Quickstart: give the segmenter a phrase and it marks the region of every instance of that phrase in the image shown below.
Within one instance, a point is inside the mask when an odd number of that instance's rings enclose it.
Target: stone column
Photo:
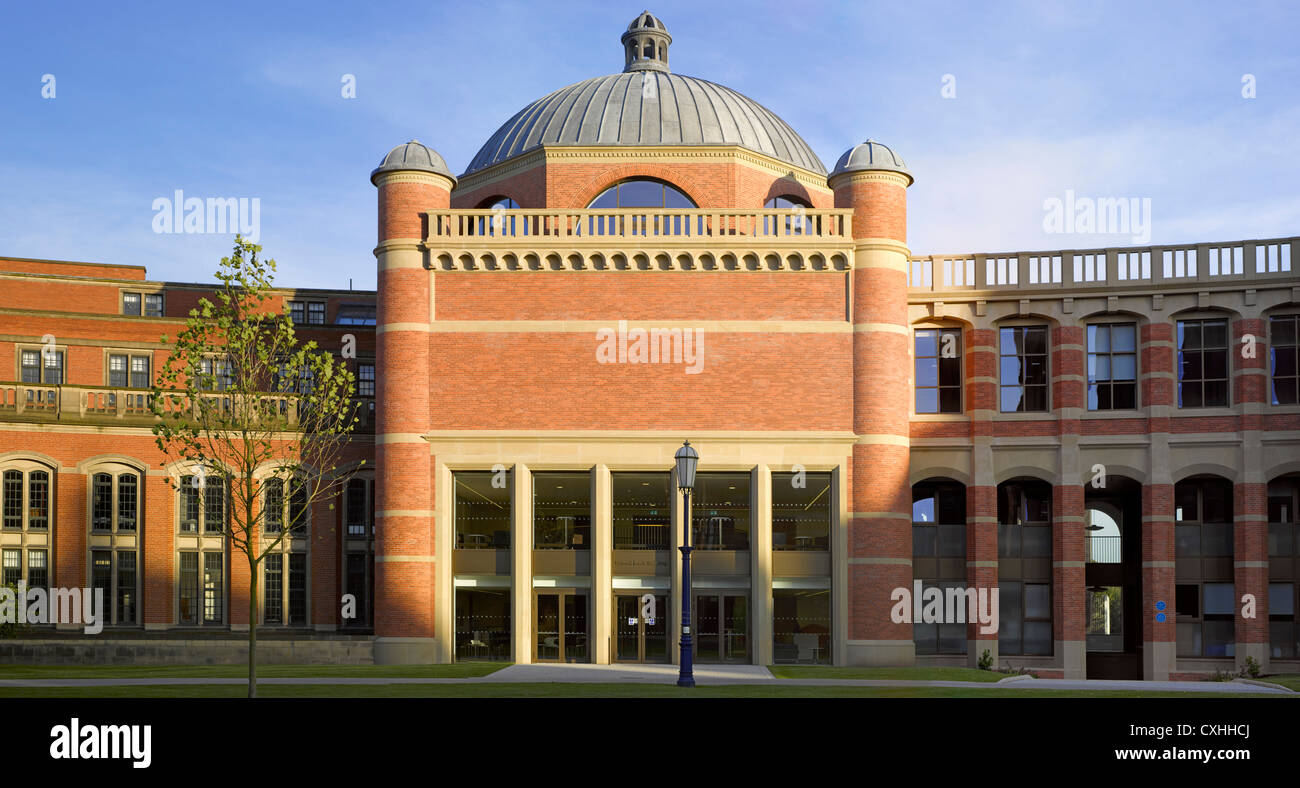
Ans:
[[[595,617],[591,629],[593,640],[591,651],[592,661],[598,664],[609,664],[612,658],[612,631],[611,624],[613,617],[612,574],[613,533],[612,522],[612,477],[608,465],[597,464],[594,471],[593,486],[593,498],[595,509],[593,521],[592,567],[590,603],[590,615]]]
[[[752,520],[753,528],[751,535],[751,597],[750,624],[751,652],[753,664],[762,665],[772,664],[773,641],[772,552],[772,478],[770,466],[760,464],[753,472],[754,508]]]

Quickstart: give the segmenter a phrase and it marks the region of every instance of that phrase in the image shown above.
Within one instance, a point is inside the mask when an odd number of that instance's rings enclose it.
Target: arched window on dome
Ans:
[[[655,209],[675,211],[696,209],[696,205],[686,194],[668,182],[649,178],[634,178],[619,182],[607,188],[588,205],[589,210]],[[678,216],[661,216],[616,215],[587,217],[587,226],[583,227],[584,234],[598,235],[615,234],[642,235],[680,235],[689,233],[691,221],[703,221],[703,217]]]
[[[765,210],[780,210],[790,212],[784,221],[784,235],[801,235],[810,233],[812,229],[810,223],[813,219],[804,212],[812,207],[808,201],[800,197],[792,195],[782,195],[767,200],[763,206]],[[763,226],[765,235],[776,235],[781,227],[778,217],[765,217]]]

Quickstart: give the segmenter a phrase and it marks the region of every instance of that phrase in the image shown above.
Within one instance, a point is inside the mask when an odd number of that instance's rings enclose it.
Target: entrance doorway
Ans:
[[[586,662],[590,660],[588,648],[589,629],[588,622],[588,593],[583,589],[535,590],[536,626],[534,660],[541,662]]]
[[[614,662],[666,663],[670,661],[668,638],[668,627],[669,597],[662,594],[616,594],[615,599],[615,645]],[[643,601],[643,595],[650,598]]]
[[[702,593],[695,596],[694,605],[695,630],[694,645],[694,660],[703,663],[746,663],[750,662],[749,647],[749,609],[747,594]]]
[[[1103,493],[1085,490],[1085,670],[1088,679],[1142,679],[1142,624],[1140,616],[1142,597],[1141,488],[1139,483],[1126,478],[1111,476]]]

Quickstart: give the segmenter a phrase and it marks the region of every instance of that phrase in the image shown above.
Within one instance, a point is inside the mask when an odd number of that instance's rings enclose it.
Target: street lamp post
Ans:
[[[682,619],[679,662],[680,668],[677,687],[694,687],[693,664],[693,653],[690,609],[691,583],[690,555],[692,550],[691,541],[690,496],[693,488],[699,453],[686,442],[675,454],[679,490],[683,493],[684,508],[683,513],[683,544],[680,548],[682,555]]]

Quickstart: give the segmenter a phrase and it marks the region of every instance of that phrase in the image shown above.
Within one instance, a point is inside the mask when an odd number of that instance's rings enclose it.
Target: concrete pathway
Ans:
[[[697,685],[743,685],[905,687],[940,687],[979,690],[987,689],[1086,690],[1099,691],[1182,692],[1204,694],[1236,693],[1266,695],[1297,695],[1284,687],[1236,680],[1229,682],[1063,680],[1013,676],[997,682],[930,681],[912,680],[792,679],[775,678],[765,667],[749,665],[701,665],[694,668]],[[671,665],[534,664],[509,666],[487,676],[470,678],[328,677],[259,677],[258,684],[323,685],[569,683],[619,683],[674,684],[678,675],[678,667]],[[0,687],[52,688],[118,686],[247,685],[243,678],[141,678],[0,679]]]

